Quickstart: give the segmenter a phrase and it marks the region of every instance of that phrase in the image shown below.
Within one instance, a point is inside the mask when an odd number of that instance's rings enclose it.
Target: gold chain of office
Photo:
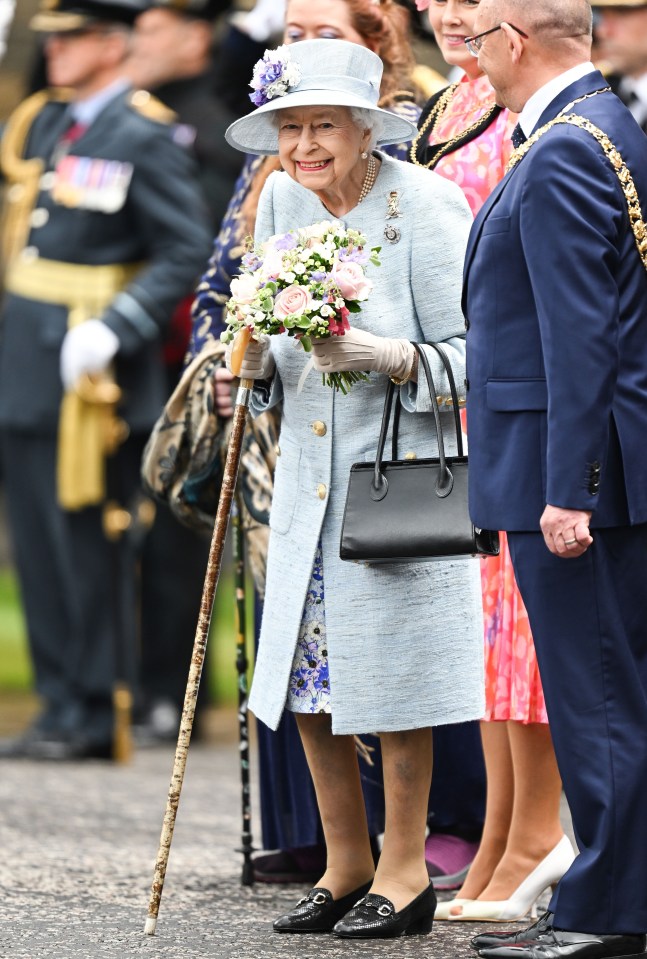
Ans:
[[[471,133],[487,122],[497,109],[497,105],[493,104],[486,113],[464,130],[443,144],[434,144],[436,151],[432,160],[427,163],[421,163],[417,158],[417,152],[419,144],[426,133],[430,136],[434,133],[439,122],[460,83],[452,83],[445,91],[431,110],[417,134],[410,148],[410,159],[414,164],[422,167],[431,168],[435,166],[441,158],[451,152],[453,148],[458,142],[468,138]]]
[[[629,218],[636,245],[644,267],[647,272],[647,230],[637,190],[632,175],[621,154],[607,135],[587,118],[573,113],[562,113],[533,133],[529,139],[513,152],[507,167],[507,171],[511,170],[526,154],[541,137],[556,124],[566,123],[584,130],[594,137],[601,147],[618,178],[626,201]],[[609,91],[608,87],[569,103],[565,109],[570,109],[577,103],[592,96]]]

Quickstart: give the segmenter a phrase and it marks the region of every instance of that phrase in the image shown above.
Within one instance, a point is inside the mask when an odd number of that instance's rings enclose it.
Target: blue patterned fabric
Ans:
[[[307,591],[290,679],[286,703],[286,708],[292,712],[305,713],[330,713],[330,680],[326,636],[324,582],[322,548],[319,542],[315,553],[310,584]]]

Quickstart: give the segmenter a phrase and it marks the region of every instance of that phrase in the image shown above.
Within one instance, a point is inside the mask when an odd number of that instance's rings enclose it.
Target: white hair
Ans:
[[[376,146],[384,128],[384,124],[381,115],[375,111],[365,108],[351,107],[350,110],[352,121],[362,132],[366,130],[370,131],[370,139],[368,149],[371,150]]]

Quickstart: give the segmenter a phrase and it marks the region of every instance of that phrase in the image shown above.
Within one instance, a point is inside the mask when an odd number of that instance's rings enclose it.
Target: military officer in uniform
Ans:
[[[598,52],[604,66],[610,70],[609,82],[613,90],[625,103],[643,130],[647,134],[647,0],[591,0],[595,18],[595,36],[598,43]]]
[[[135,677],[135,556],[128,536],[119,535],[131,520],[128,511],[138,494],[141,451],[167,396],[159,345],[176,303],[187,294],[209,253],[211,232],[191,157],[172,138],[172,114],[145,91],[133,91],[125,73],[134,21],[142,6],[136,0],[44,0],[31,26],[46,34],[45,51],[50,89],[39,92],[19,106],[7,124],[0,153],[8,197],[4,223],[5,296],[0,343],[0,440],[9,518],[42,714],[19,740],[3,744],[2,753],[55,759],[112,755],[114,727],[113,693],[116,680]]]

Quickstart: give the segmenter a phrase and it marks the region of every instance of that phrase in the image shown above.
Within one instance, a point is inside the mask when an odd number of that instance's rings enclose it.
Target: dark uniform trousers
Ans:
[[[127,533],[116,543],[104,536],[102,504],[62,510],[57,493],[58,438],[63,392],[59,368],[61,348],[74,308],[81,304],[85,318],[98,318],[116,334],[120,344],[112,369],[122,395],[117,414],[129,427],[129,438],[106,462],[106,496],[128,510],[140,488],[139,475],[142,449],[168,395],[160,345],[177,303],[190,293],[211,246],[211,231],[193,160],[173,139],[170,113],[147,93],[120,88],[81,135],[61,153],[61,138],[71,123],[69,105],[43,93],[24,102],[20,122],[7,121],[3,157],[10,221],[17,227],[9,238],[12,243],[0,334],[0,438],[9,517],[38,691],[45,702],[41,723],[105,744],[112,738],[112,688],[118,677],[134,682],[136,658],[136,561],[134,541]],[[27,188],[20,178],[35,168],[42,164],[35,183]],[[25,211],[21,207],[33,186],[33,204]]]

